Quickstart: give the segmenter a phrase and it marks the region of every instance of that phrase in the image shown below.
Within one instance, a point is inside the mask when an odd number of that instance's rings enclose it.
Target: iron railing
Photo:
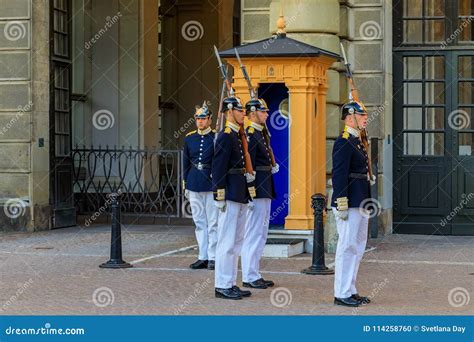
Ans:
[[[181,209],[182,150],[170,150],[129,148],[89,147],[76,147],[72,152],[74,163],[73,179],[74,197],[78,215],[87,215],[108,210],[107,194],[121,192],[121,210],[123,215],[133,215],[147,217],[181,217]]]

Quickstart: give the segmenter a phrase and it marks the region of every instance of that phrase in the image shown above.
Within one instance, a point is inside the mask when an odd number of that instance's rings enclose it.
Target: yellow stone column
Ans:
[[[307,84],[292,85],[291,83],[286,85],[289,89],[289,98],[291,122],[290,126],[289,167],[290,182],[289,183],[289,198],[291,198],[289,205],[289,213],[285,221],[285,229],[310,229],[312,226],[313,218],[310,206],[308,201],[311,197],[314,185],[314,177],[312,167],[313,164],[314,150],[319,148],[318,144],[313,146],[312,142],[314,127],[314,111],[315,87]]]

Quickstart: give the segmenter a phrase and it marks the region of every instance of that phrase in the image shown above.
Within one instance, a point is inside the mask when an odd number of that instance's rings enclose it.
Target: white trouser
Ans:
[[[199,248],[199,254],[198,258],[201,260],[215,260],[215,253],[217,241],[217,228],[218,208],[215,207],[214,203],[213,192],[197,192],[189,191],[189,199],[193,220],[196,226],[195,233]]]
[[[246,220],[244,241],[241,253],[242,271],[242,278],[243,282],[252,282],[262,278],[262,277],[259,271],[260,267],[260,262],[266,242],[268,233],[270,213],[271,209],[271,199],[265,198],[253,199],[255,205],[253,210],[248,210]]]
[[[230,288],[237,284],[237,277],[238,259],[241,251],[245,230],[245,223],[247,208],[247,204],[238,203],[233,201],[226,201],[226,208],[224,212],[219,212],[217,235],[218,239],[216,251],[215,274],[215,288]]]
[[[367,241],[368,229],[368,214],[361,214],[364,209],[356,208],[349,208],[348,216],[347,220],[343,220],[336,216],[336,220],[337,230],[339,237],[337,245],[335,261],[335,272],[334,293],[336,298],[347,298],[354,294],[358,293],[355,284],[360,263],[364,253]],[[333,212],[337,209],[332,208]]]

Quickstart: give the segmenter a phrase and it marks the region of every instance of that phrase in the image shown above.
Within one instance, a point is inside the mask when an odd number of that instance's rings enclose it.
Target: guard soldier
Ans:
[[[366,128],[368,115],[365,107],[361,102],[352,101],[345,104],[342,108],[342,119],[345,123],[344,131],[335,141],[332,155],[333,163],[332,177],[333,191],[331,206],[336,219],[337,230],[339,236],[336,253],[335,266],[335,280],[334,287],[335,297],[334,304],[354,307],[369,303],[371,299],[359,295],[355,285],[360,262],[363,256],[366,246],[368,230],[368,214],[365,208],[370,198],[370,185],[376,178],[369,179],[369,160],[367,152],[360,138],[361,130]]]
[[[252,194],[253,197],[256,188],[249,186],[255,179],[254,175],[247,173],[246,166],[246,160],[243,125],[245,114],[240,99],[231,95],[223,101],[222,109],[227,117],[224,131],[219,133],[216,141],[212,172],[213,187],[215,192],[215,205],[219,208],[218,229],[218,239],[216,252],[215,283],[215,297],[235,300],[250,296],[252,292],[243,290],[236,286],[238,262],[244,237],[247,206]]]
[[[218,211],[213,202],[213,198],[211,174],[212,163],[214,152],[214,139],[215,133],[211,128],[212,114],[206,101],[201,107],[197,106],[194,117],[196,123],[197,129],[187,134],[184,141],[183,161],[184,171],[183,187],[185,192],[185,197],[189,200],[193,219],[196,227],[195,232],[199,250],[198,260],[189,266],[193,269],[200,269],[207,268],[213,271],[215,264],[215,253],[217,242],[217,223]]]
[[[245,231],[245,235],[241,255],[243,286],[258,289],[264,289],[274,286],[274,282],[270,280],[264,280],[260,273],[260,262],[267,239],[271,207],[271,200],[276,197],[273,177],[272,174],[278,172],[279,166],[272,159],[272,152],[269,143],[269,135],[265,123],[268,117],[268,107],[263,99],[251,99],[246,105],[246,112],[250,121],[250,126],[247,127],[247,134],[249,141],[248,148],[252,163],[256,173],[255,185],[256,195],[253,200],[254,206],[253,210],[248,210]]]

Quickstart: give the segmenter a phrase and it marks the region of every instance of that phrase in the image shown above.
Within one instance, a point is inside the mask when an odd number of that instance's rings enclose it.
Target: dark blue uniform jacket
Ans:
[[[241,141],[238,133],[229,127],[228,122],[224,131],[219,134],[215,146],[215,151],[212,170],[212,180],[215,199],[218,199],[218,190],[225,189],[225,200],[228,200],[241,203],[248,203],[250,197],[244,172],[239,172],[239,170],[245,170],[244,156]]]
[[[247,135],[249,139],[249,143],[248,146],[253,168],[256,172],[255,186],[256,190],[256,198],[268,198],[272,199],[276,198],[273,176],[271,172],[271,168],[272,164],[271,160],[269,147],[268,147],[262,132],[250,125],[247,129]]]
[[[349,208],[358,208],[362,202],[370,197],[370,184],[367,177],[368,169],[368,156],[364,146],[358,137],[352,135],[345,129],[343,133],[337,138],[334,144],[332,156],[333,167],[332,174],[333,192],[331,204],[332,207],[337,207],[336,202],[336,198],[347,197],[348,199]]]
[[[214,151],[214,139],[215,133],[211,130],[206,134],[199,134],[198,131],[193,131],[187,134],[184,141],[183,162],[185,188],[191,191],[198,192],[208,192],[212,191],[212,186],[211,173]]]

